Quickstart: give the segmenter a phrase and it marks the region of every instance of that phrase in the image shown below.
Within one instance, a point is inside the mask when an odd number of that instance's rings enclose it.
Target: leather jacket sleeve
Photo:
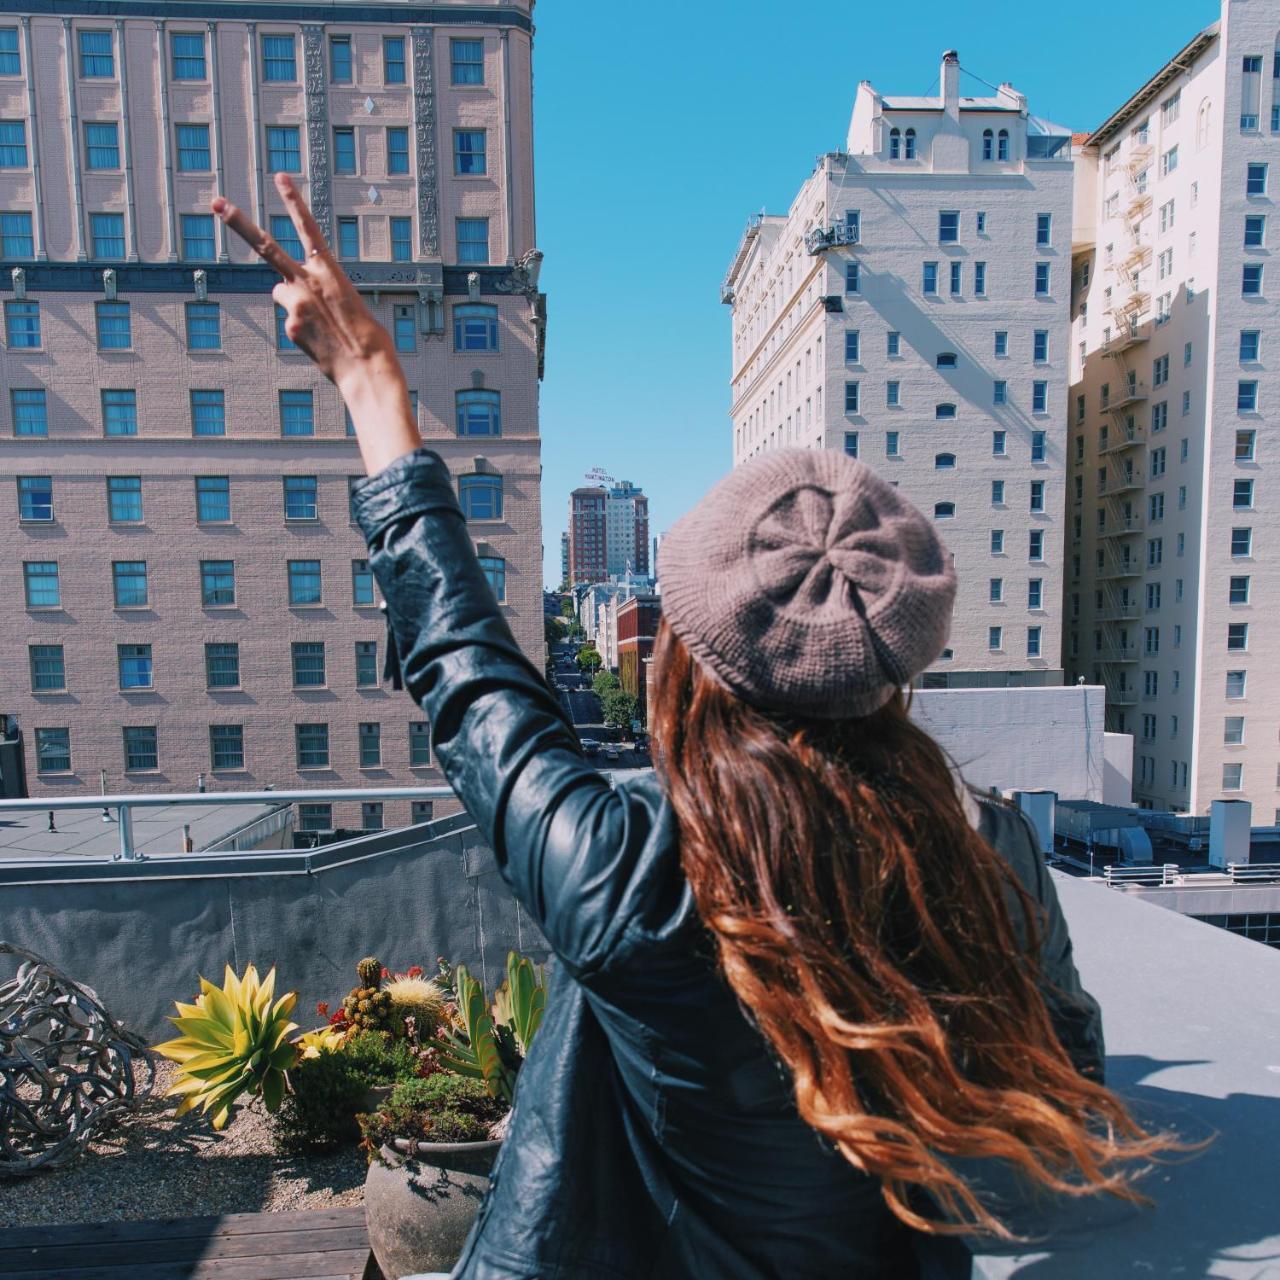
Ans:
[[[400,459],[356,487],[353,509],[370,547],[370,563],[387,603],[389,659],[430,723],[433,754],[448,781],[493,849],[500,873],[570,971],[579,976],[604,963],[629,915],[621,907],[632,881],[635,863],[651,836],[653,815],[644,805],[629,805],[584,758],[576,735],[553,692],[519,648],[497,604],[476,556],[446,463],[424,447]]]

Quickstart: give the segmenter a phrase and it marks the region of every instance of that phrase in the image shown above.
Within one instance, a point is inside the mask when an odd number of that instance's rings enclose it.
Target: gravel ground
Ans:
[[[276,1155],[261,1101],[236,1108],[227,1129],[218,1135],[198,1113],[174,1119],[176,1101],[164,1098],[175,1064],[160,1062],[154,1096],[138,1115],[127,1119],[65,1167],[26,1178],[0,1181],[0,1224],[12,1226],[214,1215],[228,1213],[314,1209],[361,1205],[366,1166],[363,1154],[354,1148],[323,1157],[287,1158]]]

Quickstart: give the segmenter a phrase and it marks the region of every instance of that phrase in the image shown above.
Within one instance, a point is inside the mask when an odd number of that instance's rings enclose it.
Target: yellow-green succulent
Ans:
[[[176,1110],[179,1116],[199,1106],[204,1114],[211,1114],[214,1130],[223,1130],[229,1118],[231,1106],[243,1094],[262,1097],[268,1111],[275,1112],[285,1093],[285,1074],[298,1060],[300,1048],[288,1039],[298,1026],[287,1020],[298,998],[292,991],[273,1002],[276,975],[274,967],[262,981],[252,964],[240,980],[228,964],[221,989],[202,977],[194,1005],[175,1002],[179,1016],[169,1018],[183,1035],[155,1047],[157,1052],[180,1065],[168,1094],[182,1098]]]

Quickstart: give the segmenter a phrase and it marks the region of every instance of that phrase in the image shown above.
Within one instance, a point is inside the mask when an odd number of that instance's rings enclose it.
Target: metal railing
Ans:
[[[206,807],[211,805],[320,803],[346,801],[453,799],[455,794],[450,788],[438,785],[416,787],[353,788],[224,792],[150,793],[73,797],[49,796],[0,801],[0,818],[9,813],[102,810],[105,818],[114,809],[119,839],[119,852],[113,856],[113,861],[143,861],[145,856],[134,847],[132,810],[176,806]]]
[[[1126,885],[1136,885],[1150,887],[1168,886],[1175,883],[1180,873],[1179,865],[1166,863],[1159,866],[1124,866],[1110,865],[1104,868],[1104,881],[1110,887],[1120,887]]]
[[[1280,881],[1280,864],[1276,863],[1266,864],[1249,864],[1227,863],[1227,873],[1233,883],[1266,882]]]

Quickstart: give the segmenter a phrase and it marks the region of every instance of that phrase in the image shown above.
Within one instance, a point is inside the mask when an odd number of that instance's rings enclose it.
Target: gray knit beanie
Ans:
[[[659,566],[663,615],[695,659],[742,699],[761,708],[814,718],[834,719],[868,715],[939,656],[948,636],[956,585],[951,559],[929,519],[868,467],[834,450],[777,450],[737,467],[667,532],[660,545]]]

